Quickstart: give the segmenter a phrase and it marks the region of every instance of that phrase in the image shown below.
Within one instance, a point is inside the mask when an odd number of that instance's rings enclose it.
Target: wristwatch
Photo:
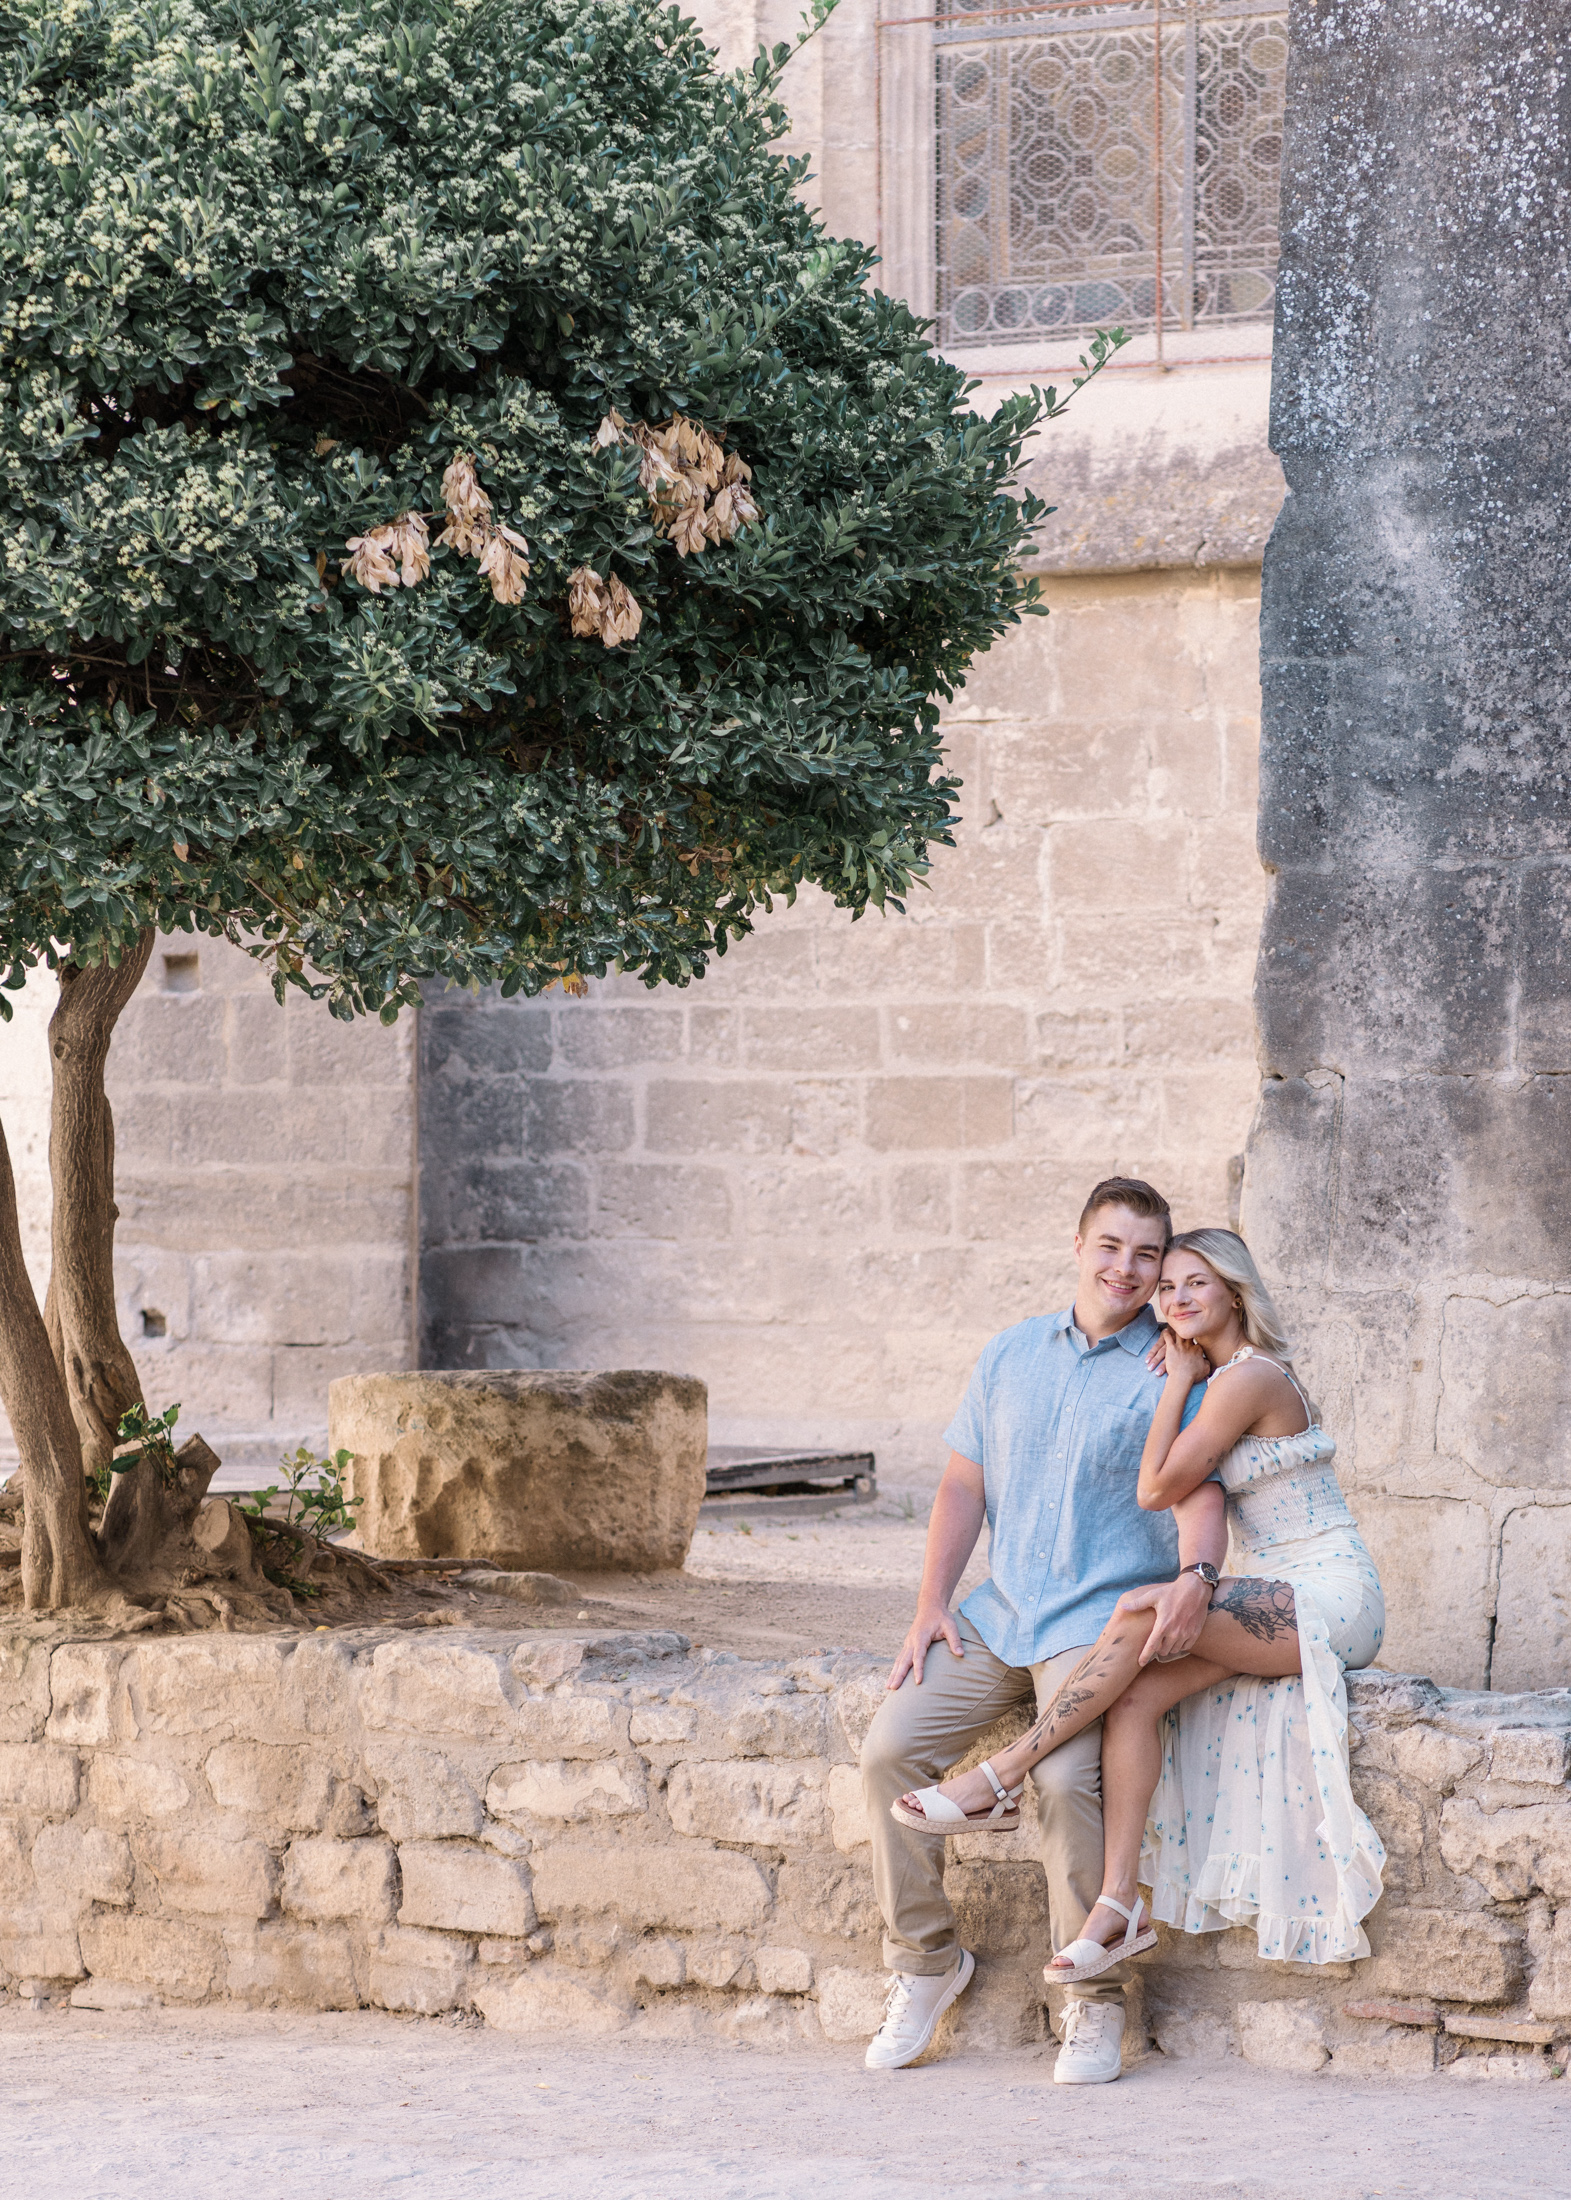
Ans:
[[[1185,1567],[1181,1568],[1181,1572],[1194,1572],[1213,1593],[1219,1584],[1221,1577],[1218,1569],[1207,1561],[1197,1561]]]

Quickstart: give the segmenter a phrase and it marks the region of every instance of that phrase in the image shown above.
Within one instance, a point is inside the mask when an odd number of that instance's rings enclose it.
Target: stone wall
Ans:
[[[882,1692],[882,1663],[832,1652],[772,1664],[690,1649],[681,1636],[443,1632],[60,1644],[12,1634],[0,1646],[0,1980],[11,1992],[101,2008],[222,2000],[323,2009],[368,2005],[426,2014],[471,2008],[504,2029],[860,2042],[880,2021],[883,1984],[855,1754]],[[1388,1892],[1373,1921],[1374,1960],[1315,1972],[1258,1962],[1246,1932],[1164,1942],[1142,1969],[1129,2052],[1242,2055],[1275,2068],[1421,2074],[1465,2052],[1464,2075],[1549,2075],[1547,2047],[1571,2034],[1571,1695],[1511,1699],[1446,1696],[1424,1682],[1373,1675],[1354,1678],[1355,1783],[1393,1851]],[[1041,1872],[1019,1835],[957,1843],[949,1874],[964,1937],[981,1961],[951,2034],[972,2050],[1042,2038],[1046,1933]]]
[[[1265,566],[1261,847],[1273,875],[1256,988],[1265,1080],[1249,1155],[1243,1215],[1268,1267],[1285,1278],[1391,1602],[1386,1657],[1456,1683],[1514,1689],[1562,1682],[1571,1648],[1571,1305],[1565,1158],[1571,1003],[1567,974],[1567,589],[1568,203],[1563,7],[1533,0],[1502,20],[1468,0],[1350,0],[1334,8],[1294,5],[1273,436],[1291,487]]]
[[[280,1008],[259,965],[222,941],[160,935],[146,976],[118,1023],[106,1073],[118,1138],[116,1276],[121,1327],[155,1410],[180,1401],[183,1430],[201,1429],[225,1460],[222,1481],[253,1480],[300,1442],[326,1443],[328,1383],[337,1375],[409,1364],[411,1355],[415,1165],[414,1018],[388,1029],[366,1019],[347,1026],[295,991]],[[6,1070],[0,1097],[10,1138],[20,1125],[19,1191],[36,1289],[42,1294],[48,1277],[48,1061],[45,1033],[53,982],[38,973],[20,996],[21,1018],[1,1039]]]
[[[816,893],[773,915],[690,989],[650,994],[633,980],[607,980],[582,1001],[443,995],[422,1012],[422,1345],[425,1366],[652,1366],[702,1375],[717,1439],[875,1444],[883,1469],[904,1475],[942,1464],[939,1439],[979,1345],[996,1329],[1066,1295],[1070,1235],[1089,1184],[1117,1169],[1166,1185],[1184,1222],[1224,1221],[1257,1078],[1247,994],[1263,887],[1254,845],[1256,576],[1231,569],[1049,578],[1050,609],[982,660],[945,720],[947,755],[964,782],[957,847],[935,851],[930,890],[912,895],[909,915],[851,922]]]

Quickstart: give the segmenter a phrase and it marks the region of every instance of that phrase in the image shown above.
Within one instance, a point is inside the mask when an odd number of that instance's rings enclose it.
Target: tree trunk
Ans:
[[[23,1260],[14,1177],[3,1129],[0,1125],[0,1391],[21,1456],[25,1495],[22,1573],[26,1606],[32,1609],[101,1602],[109,1590],[108,1579],[84,1523],[82,1452],[68,1394]]]
[[[116,965],[62,966],[59,999],[49,1029],[53,1084],[49,1157],[53,1198],[51,1275],[44,1313],[50,1341],[65,1382],[86,1471],[91,1474],[111,1460],[122,1413],[142,1399],[141,1381],[119,1331],[113,1281],[114,1195],[114,1130],[103,1074],[115,1024],[146,969],[155,936],[150,928]]]

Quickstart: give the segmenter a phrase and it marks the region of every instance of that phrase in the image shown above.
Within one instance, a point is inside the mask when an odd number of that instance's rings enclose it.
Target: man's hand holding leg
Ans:
[[[1193,1652],[1210,1610],[1213,1591],[1190,1567],[1200,1560],[1219,1568],[1225,1562],[1227,1539],[1224,1492],[1217,1482],[1205,1482],[1173,1508],[1180,1544],[1180,1571],[1175,1580],[1147,1585],[1125,1593],[1116,1608],[1117,1613],[1151,1610],[1154,1621],[1138,1662],[1142,1667],[1155,1660],[1170,1663]]]
[[[972,1554],[986,1514],[984,1479],[982,1466],[952,1451],[930,1516],[922,1581],[914,1620],[886,1682],[887,1690],[899,1689],[908,1673],[920,1687],[927,1653],[936,1640],[943,1639],[956,1659],[964,1656],[959,1630],[949,1602]]]

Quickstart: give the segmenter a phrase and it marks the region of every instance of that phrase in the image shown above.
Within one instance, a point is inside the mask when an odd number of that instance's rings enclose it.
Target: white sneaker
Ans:
[[[1054,2082],[1069,2084],[1102,2084],[1121,2077],[1124,2011],[1120,2002],[1078,1999],[1066,2001],[1062,2022],[1062,2043],[1053,2069]]]
[[[976,1965],[971,1952],[962,1950],[955,1969],[939,1976],[914,1976],[897,1972],[892,1975],[883,2023],[869,2044],[864,2061],[869,2070],[902,2068],[917,2059],[931,2042],[940,2017],[969,1985]]]

